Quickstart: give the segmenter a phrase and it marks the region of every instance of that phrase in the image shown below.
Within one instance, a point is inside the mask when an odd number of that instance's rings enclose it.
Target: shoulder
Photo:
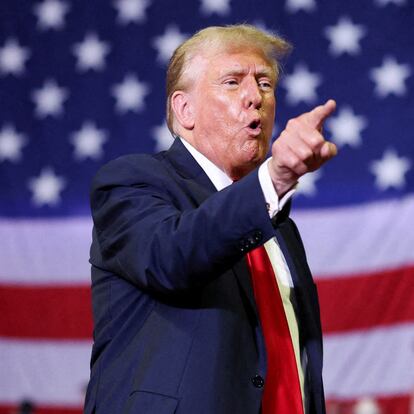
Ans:
[[[93,178],[91,187],[92,191],[103,187],[121,185],[133,185],[141,181],[157,181],[169,175],[164,160],[164,153],[159,153],[154,155],[144,154],[130,154],[122,156],[111,161],[101,167]]]

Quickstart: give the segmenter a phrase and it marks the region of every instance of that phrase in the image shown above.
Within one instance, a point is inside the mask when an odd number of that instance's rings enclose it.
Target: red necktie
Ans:
[[[289,329],[281,297],[273,269],[267,253],[265,247],[261,246],[247,253],[247,262],[249,266],[252,278],[253,288],[264,336],[267,356],[267,371],[262,400],[261,414],[303,414],[303,405],[297,365]]]

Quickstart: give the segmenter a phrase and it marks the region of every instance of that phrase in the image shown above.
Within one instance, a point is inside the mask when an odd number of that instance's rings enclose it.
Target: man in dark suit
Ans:
[[[322,379],[322,344],[317,295],[297,229],[289,217],[290,199],[299,176],[318,168],[336,153],[336,147],[322,137],[322,124],[335,108],[335,101],[330,101],[290,121],[272,147],[272,157],[263,162],[268,151],[275,115],[275,90],[278,80],[280,58],[290,47],[284,40],[245,25],[206,28],[180,46],[172,57],[167,74],[168,124],[176,139],[169,150],[155,155],[132,155],[121,157],[102,168],[94,179],[91,197],[94,227],[91,251],[93,308],[95,326],[90,378],[85,405],[85,413],[114,414],[123,413],[150,414],[272,414],[325,413]],[[282,312],[288,338],[288,348],[270,350],[259,294],[261,280],[251,283],[255,268],[248,256],[258,248],[267,255]],[[294,361],[293,369],[277,365],[276,376],[269,373],[275,358],[283,362],[290,352]],[[292,398],[290,394],[300,396],[295,409],[276,409],[279,400]],[[295,382],[282,383],[290,374]]]

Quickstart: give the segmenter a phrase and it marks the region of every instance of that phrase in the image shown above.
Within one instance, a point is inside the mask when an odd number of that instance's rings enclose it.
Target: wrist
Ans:
[[[298,182],[298,179],[290,174],[277,174],[274,170],[268,162],[268,168],[271,179],[276,192],[279,198],[283,197],[285,194],[296,186]]]

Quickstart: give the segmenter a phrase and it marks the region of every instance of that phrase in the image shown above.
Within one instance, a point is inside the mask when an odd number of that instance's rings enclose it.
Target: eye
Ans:
[[[224,84],[232,87],[238,86],[239,83],[237,79],[233,78],[231,78],[226,80],[225,79]]]
[[[259,80],[258,83],[259,87],[264,90],[269,90],[273,89],[273,86],[271,82],[267,80]]]

